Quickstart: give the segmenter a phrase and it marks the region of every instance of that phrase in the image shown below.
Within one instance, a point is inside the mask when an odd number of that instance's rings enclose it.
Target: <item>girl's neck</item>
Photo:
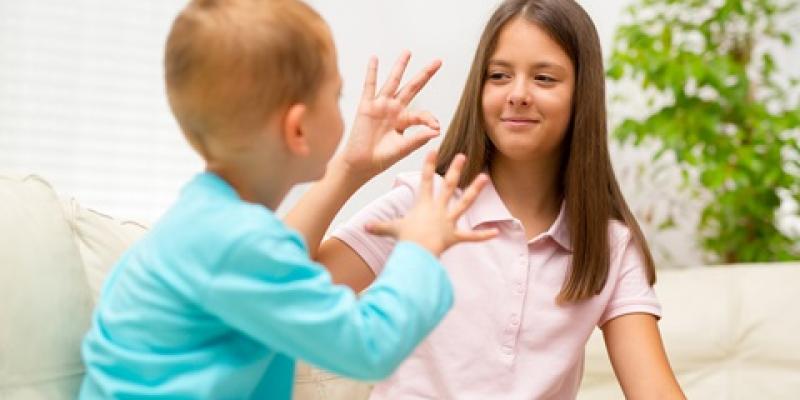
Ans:
[[[558,158],[550,159],[542,159],[531,162],[521,162],[504,158],[500,156],[492,160],[489,171],[496,191],[513,217],[519,220],[525,228],[526,234],[529,239],[548,229],[556,219],[561,208],[562,196],[558,183],[560,164]]]

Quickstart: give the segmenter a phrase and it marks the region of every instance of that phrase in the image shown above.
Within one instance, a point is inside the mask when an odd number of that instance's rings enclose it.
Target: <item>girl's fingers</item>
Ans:
[[[397,237],[397,228],[394,221],[379,221],[377,222],[372,222],[365,225],[365,228],[368,233],[379,236],[386,236]]]
[[[439,197],[439,204],[443,206],[447,205],[454,192],[457,187],[466,158],[463,154],[457,154],[453,159],[444,177],[444,179],[442,191]]]
[[[367,100],[372,100],[375,95],[377,76],[378,61],[376,56],[371,56],[368,63],[368,66],[363,88],[362,95],[362,101]]]
[[[453,208],[450,210],[449,217],[454,220],[460,217],[474,202],[480,192],[488,182],[488,178],[486,174],[480,173],[473,181],[464,192],[462,196]]]
[[[433,176],[435,172],[435,166],[437,153],[436,151],[432,151],[427,154],[423,166],[420,187],[420,200],[430,200],[433,196]]]
[[[458,242],[475,242],[487,240],[496,237],[499,231],[495,228],[491,228],[489,229],[478,230],[468,231],[464,231],[460,230],[455,232],[455,237]]]
[[[438,71],[442,64],[440,60],[435,60],[419,73],[400,90],[396,98],[401,101],[404,105],[408,105],[419,92],[428,82],[434,74]]]
[[[394,98],[401,81],[406,68],[409,62],[411,55],[409,51],[405,50],[401,54],[395,64],[386,82],[380,91],[378,96],[382,96]]]

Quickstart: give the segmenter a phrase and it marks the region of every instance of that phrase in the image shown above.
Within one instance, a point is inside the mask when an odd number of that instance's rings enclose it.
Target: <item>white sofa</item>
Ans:
[[[34,176],[19,178],[0,176],[0,357],[0,399],[74,399],[83,373],[79,352],[80,341],[90,322],[90,314],[104,276],[119,254],[147,230],[135,222],[116,220],[102,214],[82,208],[73,200],[61,200],[46,181]],[[800,263],[750,265],[660,271],[657,289],[665,315],[660,325],[672,364],[689,399],[800,399],[800,343],[794,337],[800,330],[800,313],[796,308],[800,302]],[[363,399],[369,395],[369,385],[340,378],[301,364],[298,368],[295,398],[304,400]],[[579,399],[623,399],[607,360],[601,337],[595,334],[587,347],[585,373]]]

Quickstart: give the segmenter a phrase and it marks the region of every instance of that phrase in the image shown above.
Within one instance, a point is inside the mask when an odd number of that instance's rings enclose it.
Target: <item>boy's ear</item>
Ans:
[[[302,156],[308,155],[310,151],[309,144],[309,139],[303,129],[303,121],[307,112],[307,107],[303,104],[297,103],[289,106],[286,112],[283,120],[281,136],[290,152],[295,155]]]

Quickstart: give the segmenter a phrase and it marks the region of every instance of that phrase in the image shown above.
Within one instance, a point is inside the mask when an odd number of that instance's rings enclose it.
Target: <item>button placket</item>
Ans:
[[[508,318],[501,348],[502,352],[509,356],[513,356],[518,339],[521,322],[522,309],[525,296],[529,262],[529,256],[527,250],[527,242],[521,224],[515,221],[514,227],[519,234],[521,249],[516,255],[516,260],[513,270],[515,278],[513,284],[512,295],[511,313]]]

